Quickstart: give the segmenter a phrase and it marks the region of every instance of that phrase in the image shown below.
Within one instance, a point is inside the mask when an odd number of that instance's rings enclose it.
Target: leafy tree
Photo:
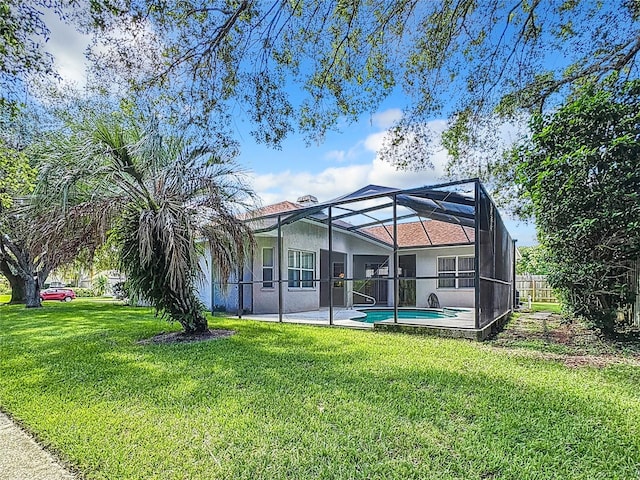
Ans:
[[[25,303],[28,308],[41,306],[39,295],[40,289],[51,271],[73,260],[79,251],[88,245],[97,244],[100,238],[100,234],[95,225],[77,216],[75,207],[66,212],[51,208],[38,212],[29,207],[29,198],[25,198],[19,205],[15,205],[0,216],[0,271],[9,281],[12,287],[12,303]]]
[[[640,127],[640,80],[620,81],[615,76],[600,85],[590,84],[578,90],[568,103],[552,113],[533,116],[531,125],[532,135],[530,142],[515,150],[516,180],[527,203],[525,211],[535,216],[540,239],[546,248],[554,268],[549,282],[561,291],[565,300],[575,313],[582,315],[604,331],[613,332],[617,309],[633,301],[634,294],[629,275],[640,254]]]
[[[63,9],[68,2],[64,2],[57,0],[0,0],[0,108],[8,108],[16,112],[23,98],[26,85],[34,80],[48,77],[57,78],[53,64],[53,57],[45,51],[44,44],[48,39],[49,31],[44,18],[44,10],[49,9],[59,16],[63,16]]]
[[[223,146],[231,144],[230,126],[241,111],[255,127],[253,133],[258,140],[276,146],[293,130],[304,132],[309,140],[320,140],[327,130],[337,128],[343,122],[377,110],[388,95],[401,89],[407,100],[403,117],[391,130],[382,154],[402,168],[420,168],[429,165],[430,134],[425,125],[437,115],[452,119],[444,141],[455,161],[449,173],[483,173],[488,156],[477,157],[478,150],[494,151],[501,146],[495,123],[520,119],[520,115],[560,102],[571,87],[589,78],[601,79],[613,71],[637,76],[637,56],[640,49],[640,4],[634,0],[595,2],[588,0],[511,1],[493,0],[443,0],[435,3],[418,0],[294,0],[213,0],[204,3],[188,0],[171,4],[148,0],[94,0],[84,3],[60,0],[4,1],[0,23],[6,38],[0,51],[0,82],[19,88],[24,77],[53,74],[53,63],[41,47],[48,33],[42,13],[47,7],[79,29],[95,33],[95,43],[90,54],[98,80],[90,84],[101,91],[112,91],[115,80],[137,92],[133,98],[163,104],[165,118],[204,129]]]
[[[39,149],[48,132],[44,125],[49,123],[51,119],[41,108],[23,108],[18,111],[5,104],[0,109],[0,273],[8,279],[12,289],[11,303],[24,303],[30,307],[40,307],[39,290],[50,271],[70,261],[85,244],[90,245],[95,236],[90,225],[68,223],[63,212],[50,210],[37,213],[28,208],[33,189],[38,180]]]
[[[173,114],[218,133],[226,131],[231,116],[242,110],[255,126],[254,135],[259,141],[276,145],[292,130],[304,132],[310,140],[319,139],[343,120],[355,120],[363,113],[374,113],[388,95],[401,88],[407,100],[404,116],[392,130],[385,150],[388,158],[405,169],[428,165],[428,132],[424,125],[438,114],[453,119],[445,142],[458,163],[458,170],[479,169],[471,148],[496,129],[494,122],[519,118],[520,113],[534,111],[561,101],[570,88],[588,78],[600,79],[614,71],[637,75],[636,59],[640,48],[640,3],[630,0],[595,2],[587,0],[520,1],[484,0],[446,0],[435,2],[416,0],[320,0],[300,1],[216,0],[205,3],[185,0],[169,7],[152,0],[133,0],[129,2],[91,2],[93,23],[102,29],[97,42],[104,45],[94,51],[96,70],[141,92],[154,91],[177,107]],[[487,141],[484,148],[494,148],[493,142]],[[123,38],[123,31],[130,32],[131,37]]]
[[[31,167],[27,157],[21,152],[6,145],[4,141],[0,137],[0,212],[11,207],[15,197],[27,193],[32,186],[35,178],[35,169]]]
[[[126,128],[118,121],[103,119],[79,126],[72,137],[63,139],[51,150],[49,160],[43,171],[50,182],[39,186],[38,195],[75,203],[80,219],[84,214],[96,221],[107,215],[116,237],[121,267],[126,274],[129,291],[149,301],[158,311],[181,324],[187,333],[200,333],[207,330],[207,321],[194,291],[201,249],[197,239],[208,239],[215,262],[223,275],[229,275],[237,262],[241,262],[251,243],[251,232],[238,218],[236,209],[252,198],[251,194],[234,165],[221,155],[225,152],[214,151],[205,145],[194,146],[186,137],[164,137],[156,123],[143,128],[133,125]]]
[[[24,279],[20,276],[15,267],[15,254],[11,254],[6,245],[11,242],[12,234],[7,230],[16,231],[18,221],[13,216],[13,207],[16,199],[28,195],[33,187],[36,171],[30,164],[28,157],[21,151],[8,143],[5,138],[0,138],[0,272],[10,284],[12,293],[11,303],[26,303],[26,291]],[[14,115],[9,110],[3,109],[6,115]],[[18,245],[13,245],[13,251],[19,250]],[[7,131],[3,129],[3,137]]]
[[[548,254],[544,246],[540,245],[534,246],[517,247],[521,257],[516,263],[516,274],[547,275],[551,273],[551,266],[549,265]]]

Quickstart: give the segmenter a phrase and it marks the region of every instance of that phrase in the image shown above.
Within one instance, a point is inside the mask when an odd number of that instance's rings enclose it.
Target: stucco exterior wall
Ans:
[[[320,309],[320,282],[315,282],[313,288],[292,288],[287,285],[288,271],[288,250],[298,250],[315,253],[315,278],[319,280],[320,270],[321,250],[328,250],[327,227],[307,221],[302,220],[282,227],[283,258],[280,266],[283,278],[283,314]],[[244,310],[259,314],[278,312],[278,259],[276,231],[258,235],[256,239],[256,248],[244,271],[244,281],[253,283],[244,287]],[[354,270],[354,256],[368,255],[388,258],[390,276],[394,270],[392,249],[382,244],[364,239],[338,229],[333,229],[333,251],[346,254],[345,277],[352,278],[358,274]],[[437,294],[441,306],[473,308],[475,303],[475,288],[437,288],[437,280],[416,280],[416,308],[427,308],[429,293]],[[197,284],[199,298],[210,310],[212,305],[223,306],[230,312],[236,312],[238,305],[238,287],[230,284],[225,291],[214,284],[212,293],[210,252],[207,248],[200,262],[203,273]],[[434,247],[423,249],[401,250],[400,255],[416,254],[416,276],[437,276],[437,257],[442,256],[474,256],[474,245],[448,247]],[[263,286],[262,249],[267,247],[274,249],[273,288]],[[351,307],[355,303],[362,303],[362,299],[354,299],[352,294],[353,282],[346,281],[346,308]],[[388,279],[388,306],[393,305],[393,279]]]
[[[475,288],[438,288],[438,283],[437,279],[429,280],[424,279],[416,281],[416,307],[420,308],[424,308],[428,307],[428,300],[429,294],[434,293],[437,295],[441,307],[454,307],[473,308],[475,304]],[[474,256],[474,245],[465,246],[443,247],[433,247],[422,250],[403,250],[401,254],[416,254],[416,276],[437,276],[437,258],[449,256]]]
[[[252,265],[253,278],[256,282],[252,287],[253,301],[253,313],[278,313],[278,289],[277,284],[278,264],[277,239],[273,231],[257,238],[257,246]],[[283,280],[288,280],[288,250],[296,250],[313,252],[315,257],[315,278],[319,280],[320,270],[320,250],[328,250],[328,228],[324,226],[302,220],[282,227],[282,237],[283,257],[281,265]],[[383,246],[357,238],[353,235],[334,228],[332,251],[347,254],[345,277],[353,277],[353,251],[358,254],[389,255],[389,250]],[[291,313],[318,309],[320,305],[320,285],[317,281],[312,288],[290,288],[285,281],[283,285],[283,313]],[[262,248],[274,248],[274,283],[273,288],[265,288],[262,283]],[[347,306],[352,305],[351,282],[347,282]]]
[[[214,307],[223,309],[231,313],[236,313],[238,309],[238,286],[230,284],[224,286],[220,285],[220,281],[215,272],[215,265],[212,270],[211,250],[207,245],[199,261],[201,273],[196,280],[195,285],[199,299],[209,311]],[[244,285],[243,309],[250,312],[252,304],[252,293],[250,285]],[[249,270],[245,269],[244,274],[244,281],[250,282],[251,278]],[[230,283],[236,282],[236,275],[233,275],[226,281]]]

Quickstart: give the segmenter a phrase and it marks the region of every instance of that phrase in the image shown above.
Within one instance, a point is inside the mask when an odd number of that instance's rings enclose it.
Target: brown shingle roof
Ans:
[[[397,224],[398,238],[398,247],[405,247],[437,245],[469,244],[474,242],[474,228],[449,223],[436,220],[425,220],[416,222]],[[384,226],[377,226],[360,229],[362,232],[374,237],[388,244],[393,244],[393,225],[386,225]]]
[[[248,213],[242,216],[245,218],[256,218],[290,211],[299,209],[305,206],[289,201],[283,201],[278,203],[261,207]]]

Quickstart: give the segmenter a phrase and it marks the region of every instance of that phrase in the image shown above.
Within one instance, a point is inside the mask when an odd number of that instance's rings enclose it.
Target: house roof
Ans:
[[[280,213],[287,212],[299,209],[304,208],[304,206],[300,204],[286,200],[275,204],[264,206],[250,212],[246,216],[246,218],[256,218],[265,216],[274,215]]]
[[[470,227],[449,223],[437,220],[425,220],[413,222],[397,224],[398,240],[398,247],[405,247],[432,246],[441,245],[469,244],[474,242],[475,236],[474,229]],[[382,225],[370,227],[360,229],[360,231],[390,245],[393,245],[393,225]]]
[[[475,236],[473,228],[456,224],[449,223],[437,220],[426,219],[421,221],[402,223],[397,225],[399,247],[410,247],[467,244],[473,243]],[[389,245],[393,245],[393,225],[387,224],[365,228],[353,229],[354,233],[363,233]],[[252,217],[260,217],[298,210],[304,206],[290,201],[283,201],[278,203],[262,207],[252,212]],[[339,226],[348,228],[352,225],[345,222],[338,221]]]

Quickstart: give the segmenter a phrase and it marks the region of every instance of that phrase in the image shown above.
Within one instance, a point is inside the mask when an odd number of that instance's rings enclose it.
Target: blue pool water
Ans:
[[[457,315],[450,313],[443,313],[442,311],[434,310],[405,309],[401,310],[398,310],[398,319],[432,319],[449,318]],[[362,322],[371,323],[379,322],[385,320],[392,319],[394,316],[394,309],[369,309],[360,311],[366,314],[366,317],[354,319]]]

